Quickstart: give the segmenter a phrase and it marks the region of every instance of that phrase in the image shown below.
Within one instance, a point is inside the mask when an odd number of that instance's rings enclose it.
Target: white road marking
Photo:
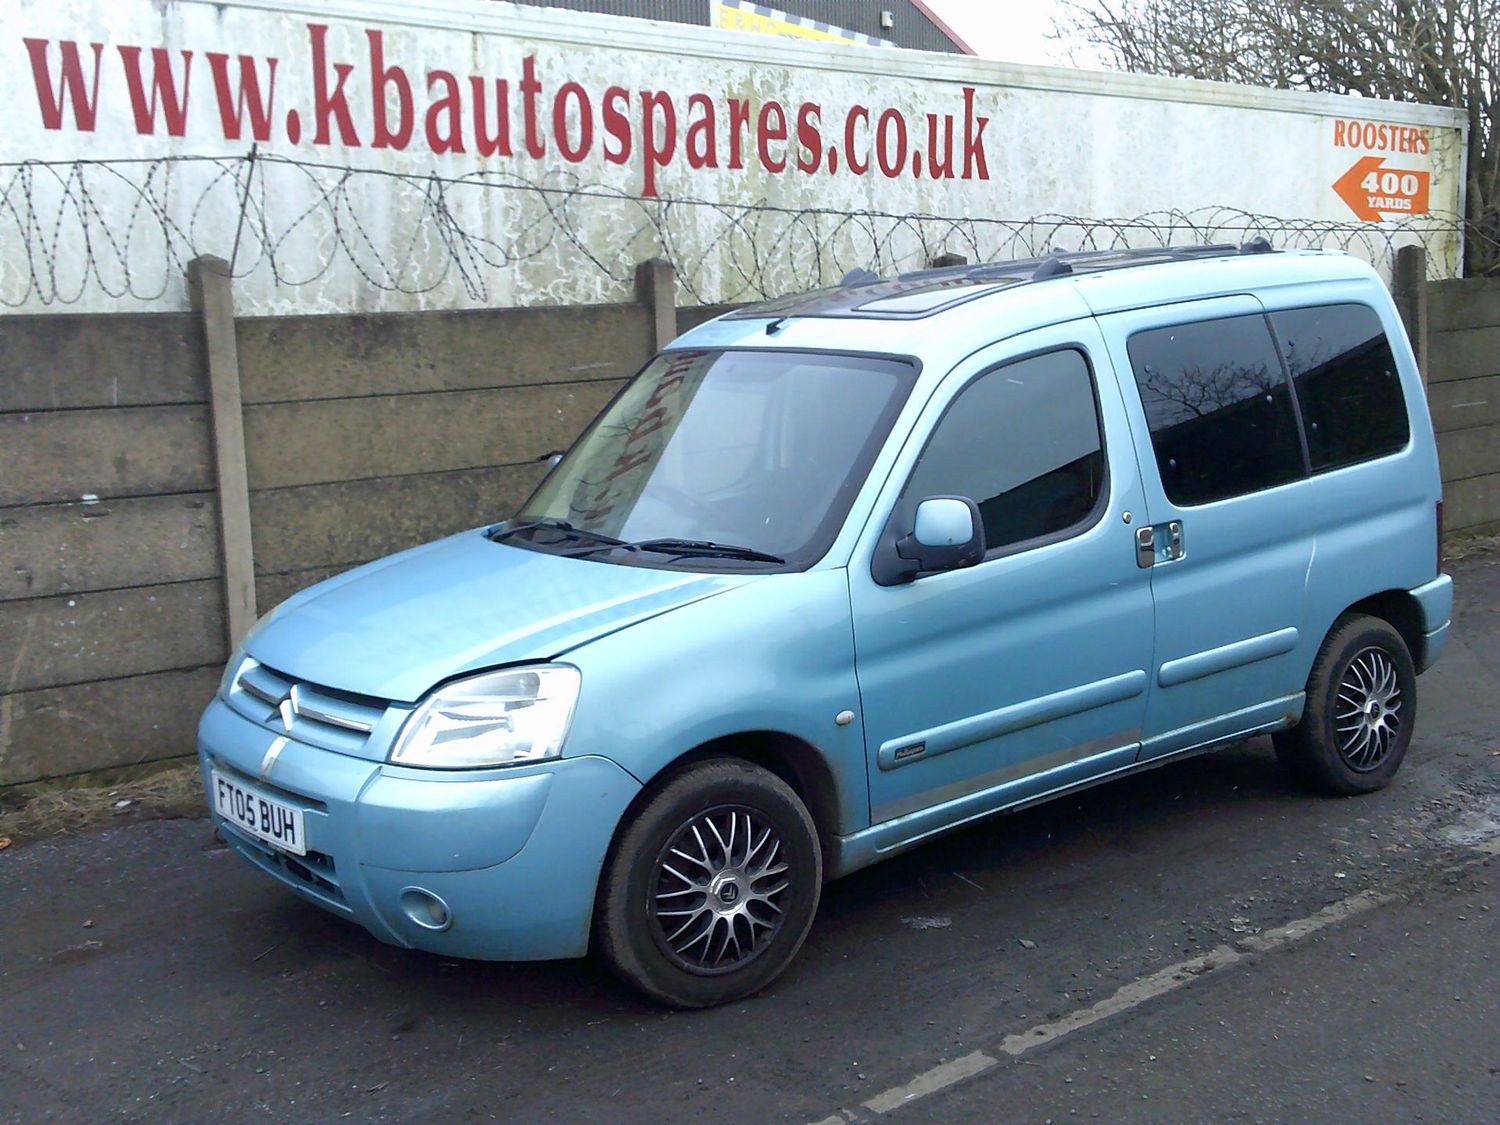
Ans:
[[[1236,943],[1240,948],[1254,952],[1263,952],[1300,940],[1329,925],[1394,901],[1397,895],[1368,891],[1334,903],[1305,918],[1245,938]]]
[[[996,1059],[978,1050],[970,1054],[939,1065],[917,1076],[907,1084],[890,1089],[864,1102],[864,1107],[878,1113],[887,1113],[913,1100],[950,1086],[963,1079],[982,1072],[996,1065]]]
[[[1027,1031],[1007,1036],[1000,1043],[1000,1050],[1009,1056],[1016,1057],[1105,1019],[1138,1006],[1148,1000],[1179,988],[1197,977],[1238,962],[1243,955],[1227,946],[1220,946],[1205,955],[1173,964],[1149,976],[1125,985],[1111,996],[1086,1009],[1077,1010],[1058,1020],[1038,1025]]]
[[[1015,1058],[1180,988],[1201,977],[1229,968],[1253,953],[1262,953],[1299,942],[1324,928],[1397,900],[1396,894],[1367,891],[1336,902],[1304,918],[1239,939],[1231,945],[1221,945],[1203,955],[1175,963],[1124,986],[1109,997],[1085,1009],[1079,1009],[1055,1021],[1039,1024],[1024,1032],[1008,1035],[998,1044],[998,1053]],[[877,1114],[885,1114],[923,1097],[936,1093],[996,1066],[998,1059],[982,1051],[975,1052],[924,1071],[903,1085],[893,1087],[861,1103],[865,1109]],[[1500,836],[1473,844],[1474,859],[1446,870],[1459,871],[1500,853]],[[845,1125],[860,1118],[857,1111],[841,1110],[815,1125]]]

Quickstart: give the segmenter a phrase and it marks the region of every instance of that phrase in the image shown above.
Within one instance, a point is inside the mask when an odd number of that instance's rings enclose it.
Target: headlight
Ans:
[[[433,768],[472,768],[513,765],[559,757],[579,692],[580,675],[577,669],[566,665],[539,665],[491,672],[442,686],[423,701],[403,725],[390,756],[392,763]]]

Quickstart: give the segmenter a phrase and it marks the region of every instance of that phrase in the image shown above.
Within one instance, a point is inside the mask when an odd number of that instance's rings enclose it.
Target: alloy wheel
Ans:
[[[694,816],[671,837],[657,861],[650,912],[659,941],[677,966],[696,974],[711,975],[737,970],[765,950],[781,927],[786,897],[791,889],[790,868],[783,855],[784,842],[769,821],[756,810],[743,806],[718,807]]]
[[[1377,646],[1362,650],[1350,661],[1337,687],[1334,724],[1340,754],[1349,767],[1361,773],[1377,769],[1386,758],[1395,742],[1401,723],[1402,700],[1396,667],[1385,651]]]

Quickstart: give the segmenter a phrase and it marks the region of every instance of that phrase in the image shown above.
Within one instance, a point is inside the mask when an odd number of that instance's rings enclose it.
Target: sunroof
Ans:
[[[856,317],[901,319],[922,317],[1020,282],[1024,278],[971,278],[951,275],[946,277],[899,278],[811,291],[744,307],[728,315],[729,319],[759,319],[783,317]]]
[[[895,296],[878,298],[855,306],[855,310],[862,313],[917,314],[928,314],[957,303],[1008,287],[1017,282],[1007,281],[981,285],[966,284],[961,291],[956,291],[952,285],[933,286],[925,289],[919,289]]]

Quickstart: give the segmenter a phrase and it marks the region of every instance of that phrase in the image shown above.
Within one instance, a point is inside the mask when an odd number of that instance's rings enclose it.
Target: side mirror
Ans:
[[[983,524],[977,505],[968,497],[927,497],[917,506],[912,533],[896,540],[896,555],[908,565],[906,579],[915,578],[920,574],[958,569],[975,565],[983,559],[986,549]]]

